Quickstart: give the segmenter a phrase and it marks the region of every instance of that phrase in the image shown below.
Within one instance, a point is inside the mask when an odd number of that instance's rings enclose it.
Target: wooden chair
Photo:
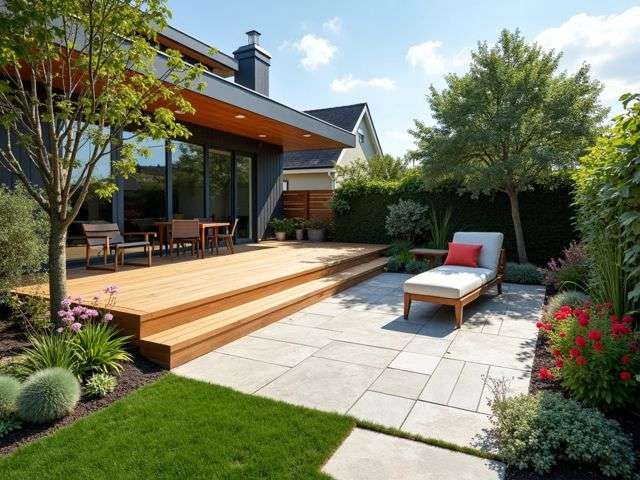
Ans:
[[[152,266],[152,253],[153,247],[150,239],[155,238],[156,233],[147,231],[143,232],[130,232],[122,234],[117,224],[110,224],[104,223],[96,224],[84,223],[82,226],[86,246],[85,251],[87,269],[103,269],[117,271],[119,265]],[[126,249],[143,247],[147,259],[147,263],[143,264],[131,262],[125,262],[125,253]],[[91,247],[98,247],[102,248],[103,256],[103,266],[93,266],[90,264],[91,252]],[[144,241],[128,242],[124,241],[126,236],[144,236]],[[112,251],[115,253],[113,267],[108,267],[108,256]]]
[[[218,234],[218,241],[223,240],[224,244],[231,254],[235,254],[234,245],[234,240],[237,227],[238,223],[237,217],[234,221],[233,226],[230,233],[228,230],[222,234]],[[218,245],[214,245],[215,241],[213,235],[209,235],[208,239],[212,255],[215,247],[217,255],[218,252]]]
[[[172,220],[170,237],[169,241],[170,257],[173,253],[174,242],[178,244],[178,248],[177,252],[179,255],[180,244],[191,243],[191,255],[199,254],[200,244],[200,236],[199,221],[198,219],[188,220],[177,220]]]

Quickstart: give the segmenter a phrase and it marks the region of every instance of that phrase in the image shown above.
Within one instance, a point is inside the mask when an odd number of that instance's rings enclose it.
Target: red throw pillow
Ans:
[[[449,242],[448,246],[448,254],[444,263],[444,265],[451,265],[473,267],[478,267],[478,260],[482,245],[457,243]]]

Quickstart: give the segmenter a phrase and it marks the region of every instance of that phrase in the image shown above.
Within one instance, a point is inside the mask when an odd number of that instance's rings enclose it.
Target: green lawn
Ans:
[[[0,460],[0,476],[3,480],[61,478],[108,480],[132,478],[273,479],[302,479],[327,478],[319,470],[355,424],[350,418],[297,407],[235,392],[221,387],[168,375],[154,384],[144,387],[122,400],[61,430],[50,436],[27,446]]]

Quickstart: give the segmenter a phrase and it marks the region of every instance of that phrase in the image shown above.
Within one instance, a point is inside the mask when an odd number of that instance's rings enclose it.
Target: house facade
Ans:
[[[284,188],[291,190],[333,190],[339,181],[336,177],[336,166],[347,166],[358,158],[365,160],[375,156],[383,155],[382,149],[373,122],[369,107],[365,102],[357,104],[313,110],[307,110],[305,113],[328,122],[352,133],[356,138],[356,146],[337,149],[325,149],[288,152],[284,154]]]
[[[138,159],[137,173],[127,179],[117,178],[118,191],[109,202],[89,195],[69,233],[69,243],[80,242],[81,222],[115,222],[125,231],[148,230],[157,221],[178,218],[205,218],[219,220],[239,219],[237,236],[239,241],[258,241],[263,238],[270,218],[277,213],[283,186],[282,177],[285,152],[351,147],[355,146],[355,134],[330,123],[269,98],[269,75],[271,56],[260,44],[260,34],[255,31],[247,32],[248,42],[230,55],[218,52],[212,54],[210,46],[172,27],[168,27],[159,33],[157,61],[158,72],[166,65],[167,57],[162,50],[168,48],[179,50],[187,62],[199,62],[206,67],[204,91],[188,90],[184,94],[197,111],[194,115],[177,114],[178,120],[187,125],[192,134],[187,141],[170,139],[148,143],[151,157]],[[111,176],[111,163],[118,159],[117,149],[112,156],[103,158],[95,170],[95,178]],[[15,152],[33,181],[37,183],[37,171],[18,145]],[[12,186],[18,182],[7,171],[0,169],[0,183]],[[0,145],[6,145],[6,132],[0,130]]]

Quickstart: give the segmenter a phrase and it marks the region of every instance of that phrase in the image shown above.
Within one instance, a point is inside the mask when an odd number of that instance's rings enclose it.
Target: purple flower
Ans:
[[[67,308],[68,308],[72,302],[70,297],[65,297],[61,302],[61,306]]]
[[[111,295],[117,294],[119,291],[119,287],[118,287],[115,285],[109,285],[111,286],[107,286],[104,290],[104,293]]]
[[[106,313],[103,318],[103,319],[105,322],[109,322],[113,320],[113,315],[110,313]]]
[[[80,316],[84,314],[86,309],[85,308],[85,307],[81,305],[77,305],[71,310],[74,316]]]
[[[88,320],[89,316],[85,313],[84,313],[80,315],[79,318],[84,321]]]
[[[93,309],[86,309],[85,314],[87,317],[91,318],[95,318],[99,316],[99,312],[97,310]]]
[[[70,326],[71,330],[77,333],[82,328],[82,324],[77,322],[70,324]]]
[[[67,316],[69,312],[68,310],[59,310],[58,313],[59,318],[63,319],[63,318]]]

